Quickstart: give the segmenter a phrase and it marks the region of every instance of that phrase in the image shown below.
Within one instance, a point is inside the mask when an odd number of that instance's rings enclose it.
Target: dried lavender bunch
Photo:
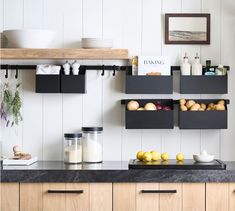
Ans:
[[[13,127],[14,123],[15,123],[17,126],[19,122],[23,120],[20,110],[22,106],[22,102],[20,97],[19,90],[18,90],[20,86],[20,84],[19,82],[16,86],[16,89],[14,97],[11,104],[12,108],[12,114],[14,118],[14,120],[12,124]]]

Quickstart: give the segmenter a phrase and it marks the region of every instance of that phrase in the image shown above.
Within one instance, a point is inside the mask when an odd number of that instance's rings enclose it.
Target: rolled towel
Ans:
[[[61,66],[51,65],[37,65],[36,72],[37,75],[59,75],[60,73]]]

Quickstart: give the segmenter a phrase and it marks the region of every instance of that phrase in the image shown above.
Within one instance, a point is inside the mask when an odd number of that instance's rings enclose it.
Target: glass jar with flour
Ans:
[[[82,145],[83,149],[83,162],[92,163],[98,163],[102,162],[102,134],[103,128],[101,127],[84,127],[82,128],[83,134],[83,141]]]
[[[68,164],[74,164],[81,163],[82,161],[82,145],[81,143],[82,133],[75,133],[77,134],[70,133],[66,133],[68,134],[64,134],[64,162]]]

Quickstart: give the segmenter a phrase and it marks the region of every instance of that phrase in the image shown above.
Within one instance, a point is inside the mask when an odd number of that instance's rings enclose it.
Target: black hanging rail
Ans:
[[[127,66],[110,65],[81,65],[80,67],[81,69],[92,70],[100,70],[121,71],[126,71]],[[2,64],[0,67],[1,70],[19,70],[31,70],[36,69],[37,66],[35,65],[14,65]],[[61,66],[60,64],[59,66]]]

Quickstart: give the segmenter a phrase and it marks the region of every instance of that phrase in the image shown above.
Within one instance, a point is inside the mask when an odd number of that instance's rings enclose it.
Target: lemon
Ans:
[[[160,159],[160,154],[156,151],[151,151],[152,159],[154,161],[156,161]]]
[[[148,162],[152,161],[152,154],[149,152],[145,152],[143,156],[143,160],[146,162]]]
[[[183,161],[184,159],[184,155],[182,153],[178,153],[176,156],[176,160],[179,161]]]
[[[140,151],[136,154],[136,158],[141,161],[143,160],[143,156],[145,152],[144,151]]]
[[[165,152],[161,154],[161,158],[163,161],[167,161],[169,158],[169,157],[168,153]]]

